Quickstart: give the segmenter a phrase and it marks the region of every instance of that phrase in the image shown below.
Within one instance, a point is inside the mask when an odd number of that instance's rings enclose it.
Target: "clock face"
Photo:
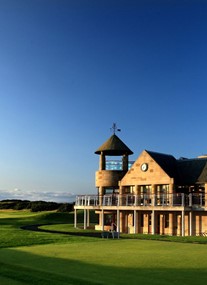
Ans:
[[[143,163],[141,166],[141,170],[143,171],[147,171],[148,168],[148,164],[147,163]]]

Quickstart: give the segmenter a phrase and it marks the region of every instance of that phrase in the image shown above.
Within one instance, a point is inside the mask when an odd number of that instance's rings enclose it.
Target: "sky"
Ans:
[[[95,171],[98,170],[99,157],[93,153],[112,135],[110,128],[114,122],[122,131],[116,135],[135,153],[130,159],[135,160],[144,149],[170,154],[176,158],[183,157],[195,157],[207,153],[206,111],[207,101],[207,1],[169,0],[109,0],[0,0],[0,159],[0,199],[10,198],[55,200],[68,202],[71,197],[80,194],[96,194],[95,183]]]

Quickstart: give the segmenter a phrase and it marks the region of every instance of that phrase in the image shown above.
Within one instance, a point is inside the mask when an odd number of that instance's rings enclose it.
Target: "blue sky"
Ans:
[[[207,96],[207,1],[169,0],[164,1],[142,0],[138,1],[48,0],[0,0],[0,130],[1,134],[0,147],[0,198],[5,197],[7,192],[9,198],[18,193],[19,197],[25,197],[29,193],[51,193],[64,197],[69,193],[77,194],[88,193],[95,193],[95,172],[98,167],[98,156],[93,153],[111,135],[110,128],[114,121],[122,131],[118,135],[134,153],[131,159],[136,159],[143,149],[173,154],[177,159],[181,156],[192,157],[207,153],[206,114]]]

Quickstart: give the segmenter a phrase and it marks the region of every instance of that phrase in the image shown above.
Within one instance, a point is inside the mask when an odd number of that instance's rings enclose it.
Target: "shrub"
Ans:
[[[20,210],[27,209],[32,206],[30,206],[30,201],[24,200],[26,201],[19,201],[14,204],[13,209],[16,210]]]
[[[73,211],[73,208],[74,204],[72,203],[59,203],[53,202],[39,201],[19,200],[4,200],[0,201],[0,209],[7,209],[20,210],[29,209],[33,212],[45,211],[49,211],[58,210],[58,212],[69,212]]]
[[[31,202],[31,210],[32,212],[45,211],[57,210],[59,206],[59,204],[55,202],[51,202],[39,201],[34,201],[36,202]]]
[[[61,203],[58,209],[58,212],[70,212],[74,210],[74,204],[68,203]]]

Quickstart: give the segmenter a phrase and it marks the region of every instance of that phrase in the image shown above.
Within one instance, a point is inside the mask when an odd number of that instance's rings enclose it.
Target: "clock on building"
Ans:
[[[145,172],[146,171],[148,170],[148,164],[147,163],[143,163],[141,166],[141,170]]]

